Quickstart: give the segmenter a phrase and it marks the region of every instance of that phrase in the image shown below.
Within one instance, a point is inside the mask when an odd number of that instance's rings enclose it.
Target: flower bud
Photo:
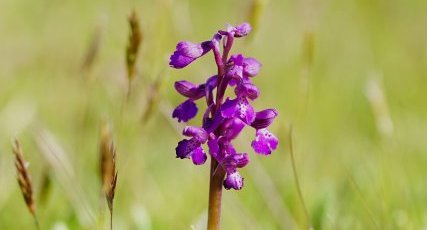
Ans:
[[[266,109],[256,113],[255,118],[255,119],[251,124],[252,127],[256,129],[262,129],[267,127],[273,122],[275,118],[278,114],[276,110],[274,109]]]

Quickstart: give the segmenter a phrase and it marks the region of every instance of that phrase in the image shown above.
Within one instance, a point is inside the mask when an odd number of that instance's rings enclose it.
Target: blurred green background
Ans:
[[[222,229],[306,229],[310,225],[315,229],[427,229],[427,89],[427,0],[294,1],[278,0],[231,0],[206,1],[186,0],[116,1],[0,0],[0,229],[34,229],[33,221],[25,206],[17,184],[10,139],[16,136],[20,139],[35,188],[38,213],[42,229],[106,229],[108,218],[104,200],[99,198],[98,151],[100,120],[107,120],[112,125],[116,142],[119,175],[115,201],[114,229],[203,229],[206,219],[209,165],[193,166],[190,160],[176,160],[174,149],[180,139],[179,124],[169,118],[173,107],[184,99],[173,90],[173,81],[184,79],[199,83],[216,71],[212,56],[208,55],[182,71],[168,68],[168,59],[179,40],[204,41],[227,23],[254,22],[255,29],[249,37],[237,41],[233,51],[256,57],[263,63],[262,71],[255,80],[261,91],[261,97],[253,104],[257,110],[276,106],[280,115],[271,129],[280,139],[279,149],[268,157],[255,155],[249,145],[255,133],[247,130],[235,146],[241,151],[250,153],[251,163],[240,172],[245,178],[244,190],[223,192]],[[133,9],[137,12],[144,38],[137,63],[138,74],[135,79],[129,101],[125,103],[127,83],[125,53],[129,29],[127,19]],[[292,123],[295,162],[309,220],[298,195],[289,152],[289,136]],[[50,186],[43,186],[45,180],[50,181]]]

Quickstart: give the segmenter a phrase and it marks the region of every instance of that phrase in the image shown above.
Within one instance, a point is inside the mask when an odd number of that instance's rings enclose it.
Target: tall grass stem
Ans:
[[[299,181],[297,170],[294,153],[293,148],[293,130],[292,126],[290,126],[289,135],[289,146],[291,161],[294,178],[299,198],[304,211],[304,213],[306,220],[307,225],[309,230],[313,229],[310,219],[308,211],[306,206]]]

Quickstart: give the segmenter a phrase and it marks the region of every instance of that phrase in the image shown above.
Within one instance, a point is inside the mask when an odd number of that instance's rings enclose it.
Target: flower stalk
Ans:
[[[211,159],[210,177],[209,196],[208,213],[208,217],[207,230],[215,230],[220,229],[221,206],[222,196],[222,191],[223,183],[225,175],[225,171],[220,167],[218,167],[218,163],[212,156]]]

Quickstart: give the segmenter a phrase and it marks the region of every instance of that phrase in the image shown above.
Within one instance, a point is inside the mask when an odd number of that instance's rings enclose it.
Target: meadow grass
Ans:
[[[241,172],[245,179],[245,188],[240,191],[223,191],[222,229],[305,229],[308,222],[315,229],[427,229],[427,188],[425,181],[427,158],[427,58],[426,1],[417,0],[401,1],[311,1],[226,1],[163,0],[139,1],[55,1],[1,0],[0,5],[0,229],[34,229],[34,221],[22,201],[10,146],[10,137],[18,137],[25,150],[25,160],[31,163],[31,177],[35,191],[40,191],[44,183],[44,171],[48,168],[51,182],[49,195],[37,207],[37,216],[44,230],[66,225],[67,229],[93,229],[96,225],[99,200],[99,125],[101,120],[109,120],[115,127],[114,137],[118,155],[116,168],[120,171],[114,202],[114,229],[203,229],[206,222],[209,166],[196,167],[187,161],[176,160],[174,149],[181,137],[170,117],[173,107],[182,100],[173,90],[173,82],[185,76],[186,80],[199,83],[216,69],[210,60],[200,59],[189,69],[178,71],[167,68],[168,59],[178,40],[200,40],[226,23],[237,24],[243,21],[257,21],[256,30],[248,41],[233,48],[232,53],[250,47],[248,55],[257,57],[264,66],[255,81],[263,95],[255,104],[256,108],[276,106],[280,115],[271,129],[281,137],[279,149],[268,158],[254,155],[249,143],[255,134],[246,130],[236,147],[251,154],[252,163]],[[129,33],[128,18],[133,9],[138,13],[140,26],[144,37],[136,64],[137,75],[132,79],[132,93],[125,108],[123,102],[128,90],[128,75],[125,56]],[[298,174],[300,195],[296,186],[289,149],[289,124],[292,124],[293,150]],[[92,43],[96,43],[97,54],[90,58],[90,68],[84,67]],[[254,10],[254,3],[263,9]],[[303,196],[305,207],[300,203]]]

